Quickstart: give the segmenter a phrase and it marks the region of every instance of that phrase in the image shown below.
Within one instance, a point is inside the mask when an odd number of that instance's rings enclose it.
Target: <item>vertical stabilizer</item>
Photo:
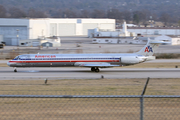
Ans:
[[[151,40],[148,38],[148,41],[146,45],[138,52],[137,53],[137,54],[147,56],[152,56],[159,46],[160,44],[165,43],[163,41]]]

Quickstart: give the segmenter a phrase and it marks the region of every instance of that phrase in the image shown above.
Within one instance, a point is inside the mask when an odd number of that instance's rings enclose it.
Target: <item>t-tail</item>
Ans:
[[[137,53],[137,54],[145,56],[153,56],[153,55],[158,48],[160,44],[165,43],[164,41],[150,40],[148,37],[148,41],[146,45],[138,52]]]

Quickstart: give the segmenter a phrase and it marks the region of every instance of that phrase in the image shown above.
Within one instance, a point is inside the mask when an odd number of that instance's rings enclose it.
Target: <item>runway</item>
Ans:
[[[91,73],[90,68],[78,68],[74,67],[62,68],[43,68],[45,67],[37,68],[17,68],[18,72],[13,72],[13,68],[9,67],[0,67],[0,80],[43,80],[47,78],[50,80],[70,79],[100,79],[103,74],[104,78],[113,79],[135,78],[148,78],[146,77],[155,78],[180,78],[180,68],[164,68],[166,69],[160,68],[110,68],[100,69],[100,72],[98,73],[92,72]]]

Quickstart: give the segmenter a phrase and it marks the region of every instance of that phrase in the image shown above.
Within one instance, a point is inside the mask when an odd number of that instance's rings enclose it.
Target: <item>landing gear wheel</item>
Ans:
[[[99,70],[98,67],[97,69],[96,67],[95,72],[97,72],[98,74]]]
[[[14,72],[17,72],[16,68],[15,70],[14,68]]]
[[[92,67],[91,70],[93,73],[95,71],[95,67]]]

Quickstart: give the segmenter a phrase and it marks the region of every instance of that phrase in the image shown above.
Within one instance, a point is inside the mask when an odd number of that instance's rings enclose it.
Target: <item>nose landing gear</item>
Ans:
[[[99,72],[100,71],[98,67],[92,67],[91,70],[93,72]]]

